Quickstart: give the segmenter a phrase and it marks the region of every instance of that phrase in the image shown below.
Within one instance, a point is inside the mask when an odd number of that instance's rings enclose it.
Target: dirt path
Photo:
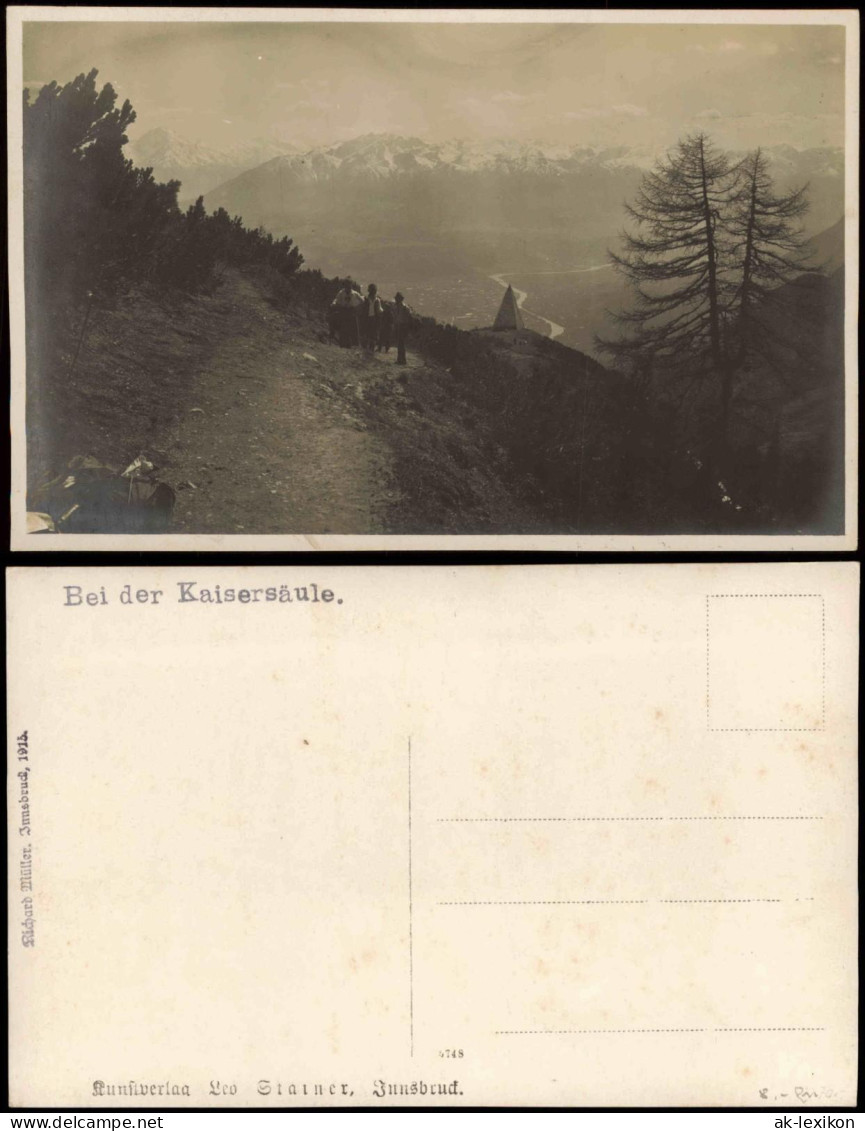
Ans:
[[[333,533],[384,532],[392,491],[389,487],[393,460],[388,445],[368,431],[364,422],[330,386],[356,387],[361,398],[365,374],[381,374],[382,361],[320,341],[314,327],[298,323],[289,326],[250,283],[239,279],[234,324],[193,380],[186,408],[174,428],[165,450],[177,495],[173,531],[188,533]]]
[[[533,496],[526,496],[524,473],[515,472],[500,433],[501,418],[456,370],[420,353],[421,333],[412,342],[406,367],[396,365],[396,348],[384,354],[341,348],[326,337],[324,310],[305,305],[302,287],[296,294],[264,274],[231,270],[212,289],[188,296],[137,289],[95,317],[75,374],[52,400],[44,465],[30,470],[35,485],[56,477],[73,456],[92,456],[109,467],[124,468],[141,454],[155,463],[160,478],[177,492],[170,532],[217,534],[451,534],[531,532],[547,528]],[[507,341],[477,340],[481,354],[495,345],[510,375],[545,359]]]

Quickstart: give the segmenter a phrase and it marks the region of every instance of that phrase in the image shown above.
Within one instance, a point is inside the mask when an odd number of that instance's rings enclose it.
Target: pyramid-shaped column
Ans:
[[[511,285],[508,285],[493,326],[493,330],[520,330],[524,328],[522,316]]]

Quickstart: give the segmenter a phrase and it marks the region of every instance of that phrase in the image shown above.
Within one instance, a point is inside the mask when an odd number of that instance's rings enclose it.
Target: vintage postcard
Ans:
[[[17,550],[345,550],[406,549],[785,550],[856,547],[859,44],[857,11],[557,11],[68,7],[7,8],[14,479],[12,547]]]
[[[644,1106],[833,1107],[857,1102],[857,673],[858,567],[851,563],[624,565],[620,566],[25,568],[9,571],[9,842],[11,1103],[28,1107]]]

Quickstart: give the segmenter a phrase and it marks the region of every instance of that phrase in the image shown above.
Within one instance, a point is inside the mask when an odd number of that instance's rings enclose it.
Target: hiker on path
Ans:
[[[377,344],[382,313],[382,303],[378,297],[376,284],[370,283],[368,287],[368,292],[365,299],[361,317],[362,335],[362,346],[366,351],[373,352]]]
[[[393,325],[396,333],[397,357],[396,365],[406,365],[406,340],[413,318],[413,312],[404,301],[404,296],[398,291],[394,298],[393,319]]]
[[[358,310],[362,305],[364,300],[358,291],[353,288],[350,280],[346,280],[331,304],[331,309],[337,314],[337,333],[340,346],[345,349],[358,343]]]
[[[382,313],[380,321],[379,334],[377,346],[377,351],[382,352],[389,352],[391,347],[393,326],[393,303],[388,301],[382,302]]]

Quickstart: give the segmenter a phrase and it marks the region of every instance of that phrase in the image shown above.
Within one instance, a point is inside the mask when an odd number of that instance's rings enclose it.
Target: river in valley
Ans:
[[[609,268],[610,264],[605,263],[581,267],[554,271],[506,272],[489,276],[497,284],[506,289],[508,285],[512,286],[520,310],[538,319],[549,327],[549,338],[555,339],[561,336],[565,331],[565,327],[545,316],[525,306],[525,301],[528,296],[528,292],[517,287],[508,276],[519,273],[523,277],[527,274],[541,276],[566,275],[587,273],[599,271]]]

